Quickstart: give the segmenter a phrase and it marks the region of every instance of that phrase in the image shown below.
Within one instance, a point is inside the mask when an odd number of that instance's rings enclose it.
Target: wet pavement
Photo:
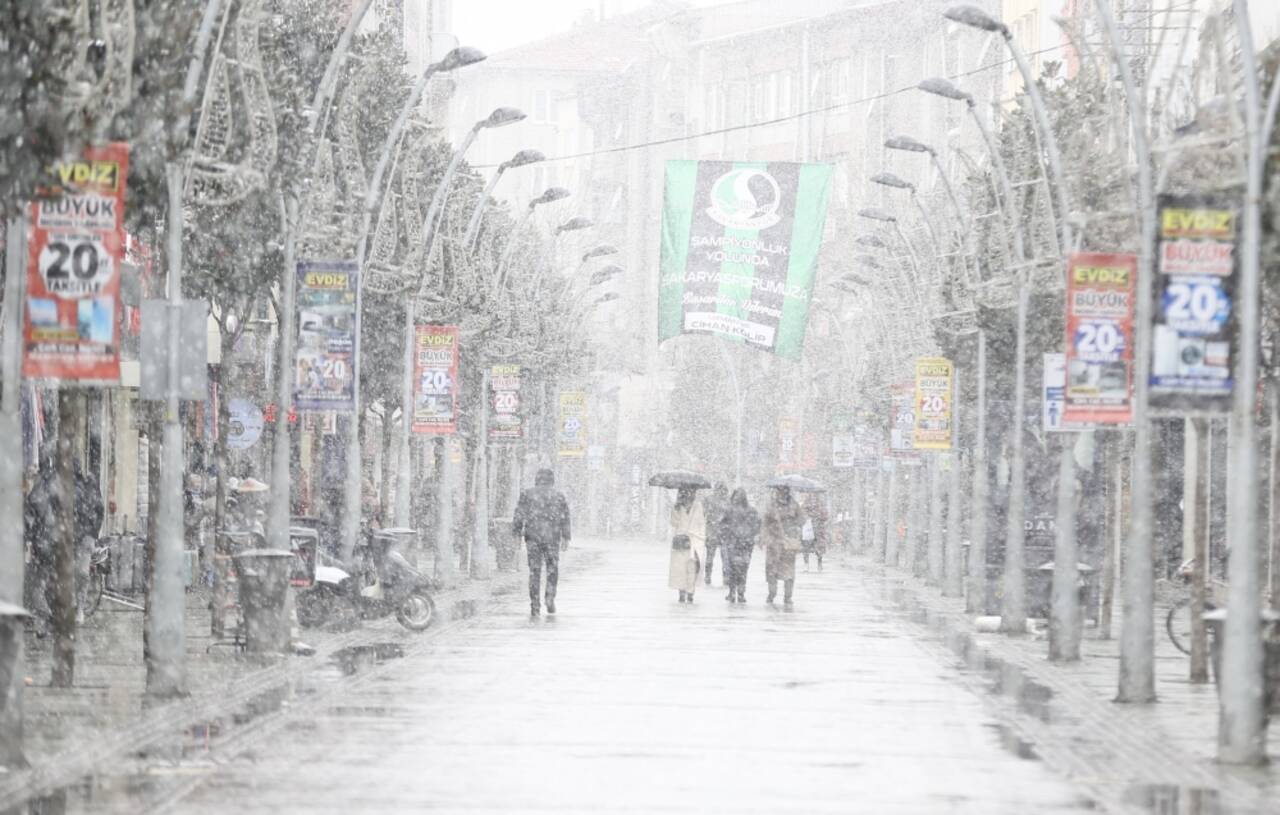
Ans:
[[[162,808],[183,813],[392,812],[683,812],[1063,813],[1092,811],[1094,804],[1038,760],[1036,747],[1005,726],[956,660],[920,642],[920,629],[838,564],[799,576],[794,612],[764,605],[762,558],[753,564],[746,606],[729,605],[717,585],[685,607],[665,587],[668,551],[660,542],[616,542],[569,550],[556,617],[530,620],[525,596],[512,594],[482,615],[449,627],[418,646],[369,648],[336,660],[333,675],[346,677],[342,691],[296,700],[276,730],[170,772],[192,777]]]

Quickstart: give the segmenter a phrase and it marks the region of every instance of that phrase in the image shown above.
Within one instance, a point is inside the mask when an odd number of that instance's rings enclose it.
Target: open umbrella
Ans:
[[[267,492],[269,489],[268,485],[261,481],[250,477],[240,481],[236,487],[235,491],[242,494]]]
[[[792,473],[773,477],[766,482],[766,486],[772,488],[788,488],[795,492],[826,492],[826,487],[816,480],[797,474]]]
[[[685,470],[669,470],[659,472],[650,477],[648,484],[651,486],[672,489],[687,488],[708,489],[712,486],[709,479],[697,473]]]

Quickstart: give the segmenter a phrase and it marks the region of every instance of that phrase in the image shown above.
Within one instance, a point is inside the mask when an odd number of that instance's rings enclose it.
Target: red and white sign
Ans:
[[[457,429],[459,343],[459,331],[458,326],[419,325],[415,327],[414,397],[412,431],[419,434],[454,434]]]
[[[1132,421],[1133,347],[1134,302],[1137,261],[1133,254],[1078,253],[1071,256],[1068,269],[1067,292],[1065,379],[1062,414],[1054,424],[1060,423],[1063,428],[1103,424],[1114,425],[1127,424]]]
[[[32,379],[88,385],[113,385],[119,382],[120,320],[120,284],[125,245],[123,220],[129,146],[119,142],[88,148],[80,159],[55,163],[49,184],[32,204],[24,327],[23,376]]]

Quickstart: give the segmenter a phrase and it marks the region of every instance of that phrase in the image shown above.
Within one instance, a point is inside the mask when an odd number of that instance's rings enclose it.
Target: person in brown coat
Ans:
[[[774,488],[773,497],[764,519],[762,541],[766,550],[766,578],[768,589],[767,603],[773,603],[777,593],[777,581],[782,580],[784,584],[784,606],[789,609],[793,604],[796,553],[801,549],[801,532],[806,519],[804,512],[787,487]]]

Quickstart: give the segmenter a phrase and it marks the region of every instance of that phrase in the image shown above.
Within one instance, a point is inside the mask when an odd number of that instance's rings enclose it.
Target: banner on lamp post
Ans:
[[[831,182],[832,165],[816,164],[679,160],[667,162],[660,252],[659,342],[684,333],[710,334],[730,338],[790,359],[799,359],[803,344]]]
[[[297,263],[297,325],[294,390],[294,407],[305,410],[354,410],[354,371],[353,358],[358,329],[356,302],[358,264],[354,261],[304,261]]]
[[[26,298],[23,321],[23,377],[47,382],[107,386],[120,382],[120,315],[121,279],[125,248],[124,209],[129,150],[127,143],[118,142],[86,148],[81,157],[55,162],[47,182],[32,203]]]
[[[491,411],[489,421],[489,440],[497,442],[520,440],[523,436],[523,421],[521,405],[521,365],[498,364],[492,366],[490,373],[490,387]]]
[[[1045,429],[1070,430],[1095,425],[1124,425],[1132,422],[1133,336],[1137,258],[1131,254],[1076,253],[1069,260],[1066,297],[1066,352],[1064,356],[1060,411],[1053,417],[1045,414]]]
[[[952,396],[953,366],[949,359],[935,357],[917,358],[915,365],[915,411],[912,444],[915,449],[934,450],[950,450],[952,445]]]
[[[889,424],[890,430],[889,449],[892,456],[902,459],[904,464],[918,463],[918,456],[915,452],[914,438],[916,423],[915,413],[916,409],[915,388],[913,381],[894,384],[890,388],[890,411]]]
[[[579,458],[586,456],[587,446],[587,402],[586,393],[582,391],[562,391],[559,396],[559,438],[558,451],[560,457]]]
[[[459,330],[457,326],[419,325],[415,327],[414,398],[412,421],[412,432],[419,434],[454,434],[457,429],[459,342]]]
[[[1149,404],[1153,410],[1176,414],[1196,412],[1227,412],[1231,409],[1233,356],[1237,353],[1238,319],[1234,305],[1238,274],[1237,246],[1239,203],[1227,197],[1160,195],[1158,201]]]

